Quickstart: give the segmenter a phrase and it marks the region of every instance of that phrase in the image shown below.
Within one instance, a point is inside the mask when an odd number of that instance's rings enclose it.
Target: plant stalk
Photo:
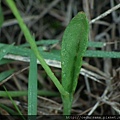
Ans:
[[[65,96],[68,95],[68,92],[66,91],[65,90],[62,85],[61,85],[59,81],[49,67],[46,63],[42,56],[41,55],[33,38],[33,37],[28,29],[20,15],[19,11],[17,9],[15,4],[13,0],[6,0],[6,1],[8,4],[14,15],[18,21],[20,27],[23,32],[25,37],[27,41],[30,45],[31,48],[39,61],[46,72],[53,82],[58,89],[61,94]]]
[[[63,115],[70,115],[72,106],[73,99],[73,95],[71,94],[67,95],[69,96],[62,96],[63,106]]]

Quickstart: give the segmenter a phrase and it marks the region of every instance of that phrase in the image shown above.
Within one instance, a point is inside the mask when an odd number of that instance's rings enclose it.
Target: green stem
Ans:
[[[23,32],[26,39],[29,44],[30,44],[31,48],[39,61],[46,72],[51,79],[54,83],[55,85],[58,89],[61,94],[66,96],[66,95],[70,94],[68,92],[64,90],[63,86],[61,85],[59,81],[55,76],[54,74],[46,63],[42,56],[41,55],[34,40],[32,34],[31,36],[30,32],[25,24],[18,11],[13,0],[6,0],[6,1],[11,9],[13,13],[18,21],[20,27]]]
[[[72,106],[73,96],[74,95],[70,94],[67,96],[62,96],[63,106],[63,115],[70,115]]]

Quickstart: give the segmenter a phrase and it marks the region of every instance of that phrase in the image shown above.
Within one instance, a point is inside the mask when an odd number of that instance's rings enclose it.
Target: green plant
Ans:
[[[86,50],[88,38],[89,28],[88,20],[83,12],[79,12],[71,21],[67,27],[64,33],[63,38],[61,54],[62,61],[61,59],[62,65],[62,84],[60,84],[59,80],[56,78],[54,74],[46,63],[39,51],[36,44],[34,39],[29,30],[24,23],[17,9],[13,0],[6,0],[13,13],[18,21],[20,27],[23,32],[26,39],[30,45],[30,46],[36,57],[39,61],[44,69],[55,85],[58,89],[61,94],[63,102],[64,110],[64,114],[68,115],[70,114],[73,97],[73,95],[75,91],[77,83],[77,80],[82,63],[82,58]],[[34,60],[32,55],[31,60],[31,69],[30,69],[31,71],[33,67],[36,66],[37,63],[32,61],[36,61]],[[37,90],[36,90],[33,92],[32,90],[29,95],[34,94],[35,91],[37,92]],[[35,99],[30,96],[27,98],[33,99]],[[37,83],[36,81],[34,85],[37,87]],[[35,107],[37,105],[35,101],[34,102]],[[30,75],[29,78],[33,80],[33,79]],[[30,73],[31,74],[35,74],[31,72],[30,70]],[[34,89],[32,88],[28,87],[30,88],[28,89]],[[29,113],[32,114],[32,112]],[[35,111],[34,114],[36,114]],[[36,95],[37,93],[35,95],[37,97]]]
[[[87,19],[84,13],[83,12],[79,12],[70,22],[65,31],[63,36],[62,45],[61,54],[62,72],[62,84],[64,88],[69,94],[69,96],[67,97],[62,96],[64,108],[64,114],[70,114],[71,104],[72,106],[73,95],[75,91],[77,85],[77,81],[80,70],[82,63],[82,58],[86,50],[88,42],[89,24]]]
[[[28,92],[28,115],[36,115],[37,111],[37,61],[36,57],[33,52],[31,52],[30,61],[30,67],[29,76],[29,80],[28,84],[29,82],[28,87],[29,91]],[[33,71],[34,69],[34,73]],[[34,86],[33,84],[34,82]]]
[[[16,104],[13,100],[12,98],[5,87],[4,85],[3,87],[5,90],[12,103],[18,112],[20,116],[21,116],[23,120],[25,120],[25,119],[22,114],[20,110]]]

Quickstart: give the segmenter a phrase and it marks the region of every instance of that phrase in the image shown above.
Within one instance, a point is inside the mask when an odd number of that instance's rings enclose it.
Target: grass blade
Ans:
[[[21,116],[23,120],[25,120],[25,119],[21,112],[12,98],[9,94],[6,88],[4,87],[6,86],[3,86],[5,90],[11,101],[14,106],[18,112],[20,116]]]
[[[53,82],[58,89],[60,93],[66,96],[67,94],[68,96],[68,94],[64,89],[62,85],[61,85],[59,81],[53,73],[49,67],[46,63],[42,56],[41,55],[36,45],[35,40],[34,40],[32,35],[31,35],[29,30],[23,21],[23,20],[20,15],[13,0],[6,0],[6,1],[11,9],[13,13],[18,21],[19,25],[21,28],[22,32],[23,32],[25,37],[27,41],[30,45],[31,48],[34,52],[37,58],[40,62],[42,66],[46,72]]]
[[[30,63],[29,76],[28,91],[28,115],[37,115],[37,61],[36,57],[33,52],[31,52]]]
[[[107,44],[104,42],[99,42],[89,41],[88,43],[88,47],[97,48],[101,48],[105,46]]]
[[[2,59],[1,61],[0,59],[0,65],[2,65],[7,64],[12,62],[13,60],[6,59]]]
[[[0,107],[4,109],[11,115],[18,115],[18,113],[14,111],[14,110],[9,107],[8,107],[5,105],[0,103]]]
[[[36,41],[36,45],[51,45],[56,44],[60,41],[58,40],[53,40],[55,39],[51,40],[40,40]],[[28,47],[31,46],[27,43],[20,45],[20,46],[24,47]]]
[[[5,78],[9,77],[12,73],[13,75],[14,69],[10,69],[12,70],[3,71],[5,72],[0,73],[0,82],[2,82]]]
[[[105,58],[120,58],[120,52],[107,51],[93,50],[87,50],[85,54],[85,57],[92,57]]]
[[[5,46],[0,47],[0,60],[8,53],[13,46],[14,45],[7,45],[9,46],[3,45]]]

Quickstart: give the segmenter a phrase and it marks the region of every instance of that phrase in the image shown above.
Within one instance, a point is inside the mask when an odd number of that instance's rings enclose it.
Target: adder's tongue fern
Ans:
[[[77,85],[78,77],[82,63],[82,58],[86,50],[88,43],[89,25],[88,18],[87,20],[86,16],[84,12],[79,12],[70,22],[65,30],[62,41],[61,59],[62,71],[62,84],[64,88],[69,94],[69,98],[66,99],[63,95],[62,99],[63,97],[64,108],[64,112],[65,114],[69,114],[68,109],[70,109],[72,104],[73,92],[74,94]]]

